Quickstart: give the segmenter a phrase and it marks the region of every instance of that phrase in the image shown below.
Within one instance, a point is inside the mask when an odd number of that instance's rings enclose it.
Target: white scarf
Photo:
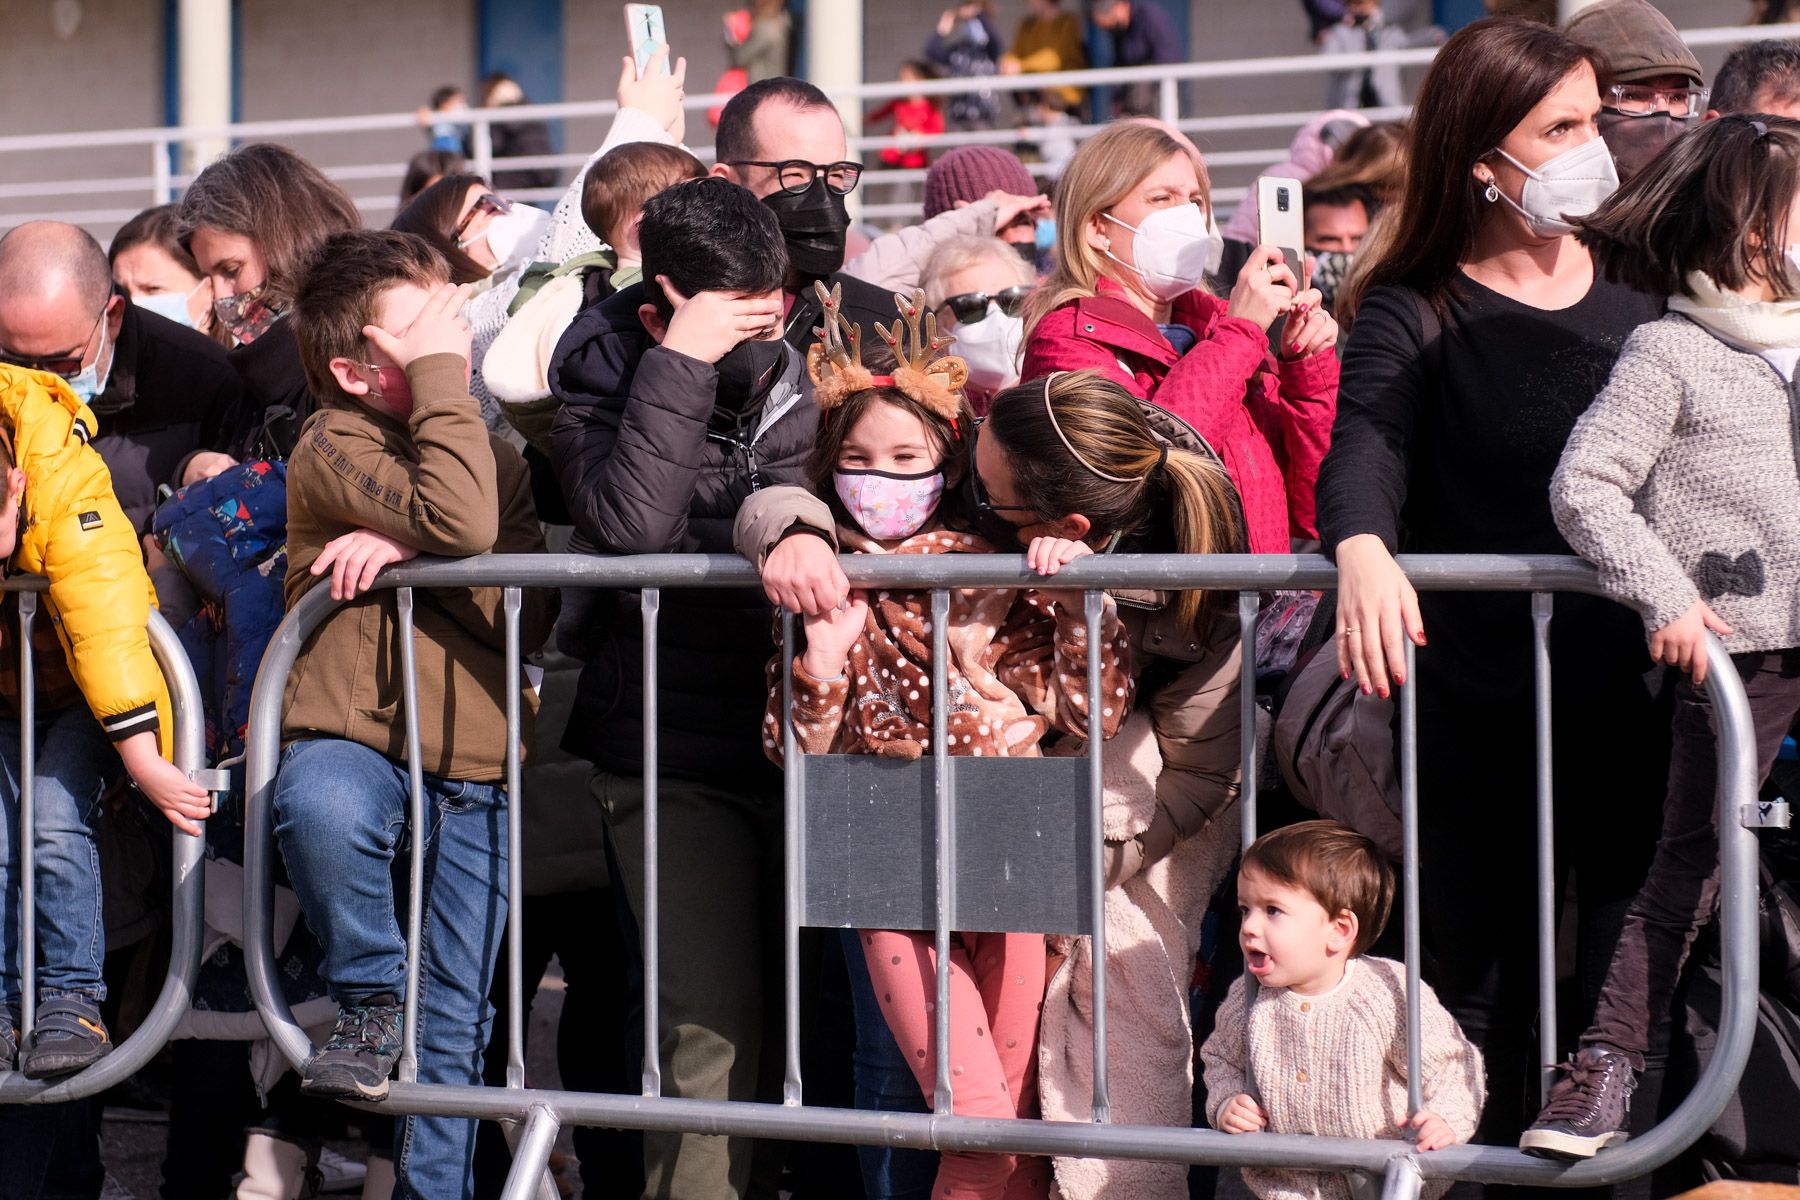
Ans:
[[[1800,299],[1769,301],[1753,301],[1721,288],[1706,274],[1697,271],[1689,274],[1687,283],[1690,294],[1677,294],[1669,298],[1668,310],[1686,316],[1726,343],[1753,352],[1800,347]]]

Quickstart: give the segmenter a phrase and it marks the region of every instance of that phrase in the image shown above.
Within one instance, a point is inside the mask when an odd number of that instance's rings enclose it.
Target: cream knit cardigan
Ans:
[[[1365,956],[1350,961],[1344,979],[1328,993],[1307,997],[1282,988],[1261,988],[1246,1010],[1244,977],[1235,981],[1202,1050],[1209,1125],[1217,1126],[1219,1112],[1233,1096],[1248,1092],[1268,1113],[1270,1132],[1361,1138],[1401,1138],[1398,1122],[1407,1116],[1404,965],[1391,960]],[[1425,1107],[1446,1119],[1460,1142],[1473,1137],[1486,1096],[1483,1059],[1427,985],[1420,984],[1422,1092]],[[1342,1175],[1292,1170],[1244,1169],[1244,1181],[1261,1200],[1350,1200],[1350,1188]],[[1449,1183],[1428,1180],[1425,1196],[1442,1195]]]

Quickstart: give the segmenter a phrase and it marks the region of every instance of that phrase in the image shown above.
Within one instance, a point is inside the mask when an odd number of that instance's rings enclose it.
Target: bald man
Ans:
[[[100,423],[93,442],[109,468],[118,500],[141,534],[146,531],[160,484],[179,486],[182,464],[197,451],[213,449],[224,414],[241,397],[241,384],[222,347],[197,332],[135,306],[113,285],[105,252],[87,232],[65,223],[42,221],[20,225],[0,237],[0,362],[60,374],[91,407]]]

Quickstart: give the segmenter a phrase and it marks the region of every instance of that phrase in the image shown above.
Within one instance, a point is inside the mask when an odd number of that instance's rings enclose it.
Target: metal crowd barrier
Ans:
[[[67,1101],[98,1094],[128,1079],[162,1049],[189,1006],[203,946],[204,837],[173,833],[172,939],[169,964],[161,991],[141,1025],[109,1054],[80,1072],[54,1080],[32,1081],[18,1071],[0,1072],[0,1103],[31,1104]],[[148,625],[151,648],[167,683],[172,703],[174,765],[215,793],[225,785],[217,772],[208,771],[204,755],[204,716],[197,678],[173,628],[152,608]],[[20,624],[19,674],[21,679],[19,808],[21,831],[32,829],[34,816],[36,687],[31,636],[40,593],[47,591],[49,581],[37,576],[16,576],[0,582],[0,592],[17,593]],[[28,1034],[34,1022],[36,1003],[35,855],[32,837],[20,836],[22,1010],[20,1014],[21,1036]]]
[[[517,672],[522,587],[590,587],[641,590],[645,655],[645,1059],[642,1096],[527,1089],[524,1085],[520,957],[520,810],[517,691],[509,707],[510,933],[508,1071],[506,1088],[417,1084],[409,1009],[405,1055],[384,1107],[396,1113],[474,1117],[508,1122],[519,1135],[506,1198],[534,1196],[561,1124],[955,1150],[1311,1169],[1379,1176],[1390,1200],[1416,1200],[1426,1178],[1586,1188],[1646,1175],[1694,1143],[1722,1112],[1737,1086],[1752,1046],[1758,986],[1756,826],[1787,824],[1786,806],[1758,806],[1751,721],[1741,683],[1720,641],[1710,640],[1707,685],[1718,718],[1723,997],[1718,1049],[1687,1098],[1650,1133],[1584,1162],[1569,1165],[1528,1157],[1514,1147],[1463,1145],[1418,1155],[1408,1142],[1269,1134],[1238,1138],[1206,1129],[1114,1125],[1109,1121],[1105,1040],[1100,745],[1086,759],[998,761],[949,756],[945,743],[944,628],[949,588],[1027,586],[1038,581],[1015,555],[847,557],[842,567],[858,586],[929,590],[932,597],[934,751],[908,772],[875,757],[798,756],[787,730],[786,845],[786,1082],[782,1104],[664,1098],[659,1067],[656,650],[661,590],[756,586],[756,571],[735,557],[542,555],[416,562],[385,570],[375,585],[398,591],[408,743],[417,745],[416,681],[411,673],[412,588],[504,587],[507,653]],[[1094,937],[1094,1118],[1088,1123],[950,1116],[946,940],[957,927],[1082,932]],[[885,926],[933,929],[937,940],[937,1083],[932,1113],[906,1114],[803,1106],[800,1068],[798,930],[802,924]],[[249,733],[246,859],[247,957],[253,996],[274,1040],[296,1066],[313,1051],[277,987],[272,945],[272,802],[285,680],[304,641],[336,606],[321,586],[291,610],[271,642],[255,687]],[[1117,556],[1089,557],[1064,570],[1059,586],[1087,588],[1091,713],[1098,708],[1099,588],[1236,590],[1243,653],[1243,837],[1256,831],[1254,640],[1261,590],[1334,588],[1336,571],[1323,556]],[[1600,594],[1593,569],[1571,557],[1404,556],[1400,563],[1419,590],[1530,593],[1535,642],[1543,1061],[1556,1058],[1551,797],[1549,624],[1552,592]],[[1025,823],[1026,837],[1044,830],[1067,869],[1025,876],[1028,888],[1001,895],[958,844],[961,785],[990,790],[1008,783],[1050,816]],[[1419,1108],[1419,921],[1415,704],[1411,687],[1400,688],[1409,1103]],[[919,845],[901,914],[883,889],[875,902],[852,899],[840,885],[850,864],[879,873],[907,857],[891,837],[906,836]],[[845,833],[844,796],[913,808],[873,842]],[[417,766],[412,770],[412,814],[422,828],[423,800]],[[1042,797],[1080,797],[1081,820]],[[416,839],[412,946],[420,913]],[[819,814],[836,799],[835,824]]]

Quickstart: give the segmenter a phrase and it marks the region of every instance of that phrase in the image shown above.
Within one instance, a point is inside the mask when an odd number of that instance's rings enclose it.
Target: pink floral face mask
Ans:
[[[919,474],[901,475],[875,470],[839,470],[834,473],[835,490],[847,513],[870,537],[882,541],[906,538],[919,531],[934,514],[946,485],[942,469]]]

